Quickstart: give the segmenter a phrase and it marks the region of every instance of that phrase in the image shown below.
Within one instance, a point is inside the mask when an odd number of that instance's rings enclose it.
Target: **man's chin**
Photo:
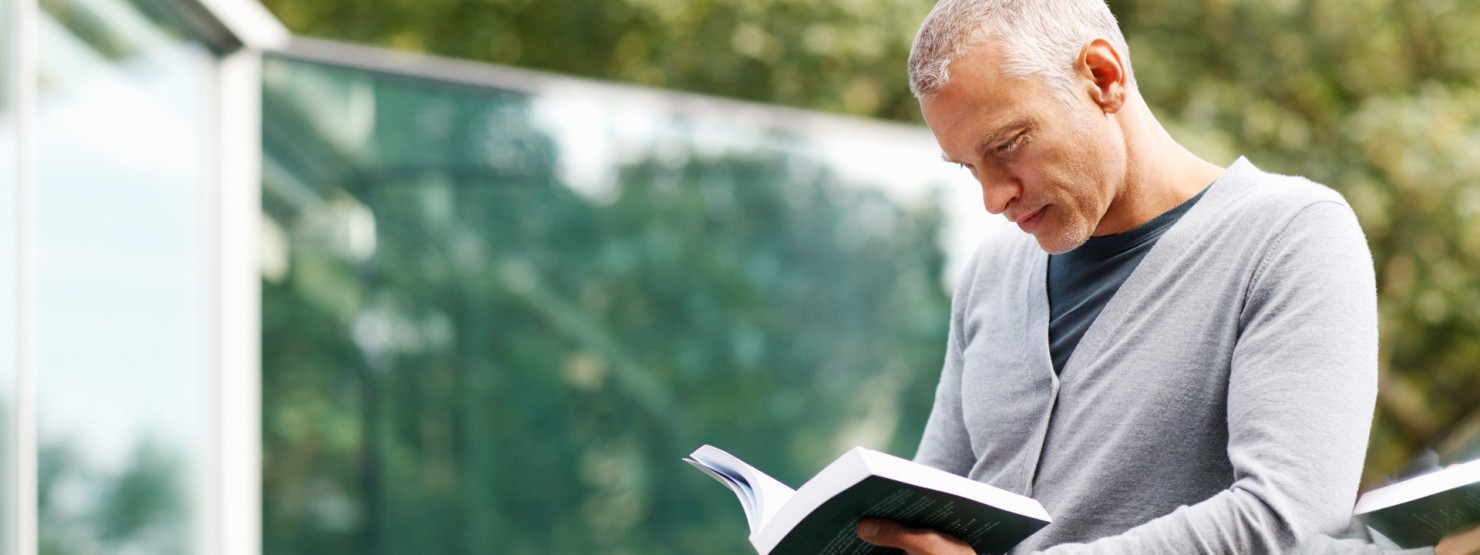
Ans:
[[[1082,239],[1071,234],[1055,233],[1045,230],[1041,230],[1033,236],[1042,250],[1051,255],[1062,254],[1073,250],[1083,245],[1088,239],[1088,233]]]

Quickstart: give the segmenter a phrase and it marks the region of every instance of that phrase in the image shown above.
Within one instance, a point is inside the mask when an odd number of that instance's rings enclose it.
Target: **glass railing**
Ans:
[[[38,22],[39,82],[35,144],[37,248],[36,324],[40,553],[182,553],[196,551],[203,454],[207,444],[206,412],[210,306],[207,198],[211,159],[208,119],[214,58],[200,42],[183,38],[171,24],[157,19],[162,11],[125,0],[55,0],[42,2]]]
[[[984,229],[959,215],[980,213],[980,200],[968,175],[950,172],[924,130],[592,84],[549,82],[526,88],[479,85],[477,75],[435,77],[270,56],[264,67],[263,415],[265,552],[335,553],[742,553],[748,549],[743,515],[731,495],[679,460],[702,442],[721,446],[794,485],[855,443],[911,455],[932,399],[945,344],[949,275]]]
[[[18,203],[19,170],[17,166],[18,131],[14,106],[16,67],[12,45],[17,30],[11,18],[12,0],[0,0],[0,491],[6,492],[0,500],[0,555],[13,555],[18,532],[19,480],[17,473],[16,435],[17,427],[16,416],[19,354],[18,345],[19,254],[18,249]]]

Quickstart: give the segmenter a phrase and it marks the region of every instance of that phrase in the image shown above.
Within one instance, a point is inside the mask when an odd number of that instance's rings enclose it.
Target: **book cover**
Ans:
[[[724,451],[705,445],[685,459],[728,487],[739,497],[750,524],[752,543],[761,555],[884,555],[895,551],[863,542],[855,534],[855,525],[861,517],[882,517],[912,527],[933,529],[959,538],[980,553],[1004,553],[1052,521],[1037,501],[979,482],[865,448],[850,449],[795,492]]]
[[[1471,529],[1480,524],[1480,460],[1448,467],[1437,471],[1376,489],[1361,496],[1354,510],[1354,515],[1366,525],[1403,548],[1434,546],[1445,536]]]

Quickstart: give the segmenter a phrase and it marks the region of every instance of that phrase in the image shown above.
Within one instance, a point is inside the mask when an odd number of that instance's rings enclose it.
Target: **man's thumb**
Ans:
[[[876,545],[907,549],[917,547],[918,539],[917,531],[887,520],[868,518],[860,520],[856,526],[856,532],[861,539]]]

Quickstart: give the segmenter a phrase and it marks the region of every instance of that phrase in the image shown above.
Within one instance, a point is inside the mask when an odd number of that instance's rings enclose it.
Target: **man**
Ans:
[[[917,461],[1039,499],[1056,520],[1014,551],[1058,553],[1281,553],[1347,526],[1357,491],[1376,392],[1377,316],[1372,260],[1354,214],[1338,193],[1303,179],[1264,173],[1242,158],[1224,170],[1179,146],[1156,120],[1137,90],[1126,43],[1103,0],[942,0],[924,21],[910,56],[911,86],[947,160],[962,165],[978,179],[987,211],[1009,217],[1023,232],[995,235],[980,247],[955,293],[946,362]],[[858,525],[861,538],[915,553],[970,553],[964,543],[937,533],[868,519]]]

